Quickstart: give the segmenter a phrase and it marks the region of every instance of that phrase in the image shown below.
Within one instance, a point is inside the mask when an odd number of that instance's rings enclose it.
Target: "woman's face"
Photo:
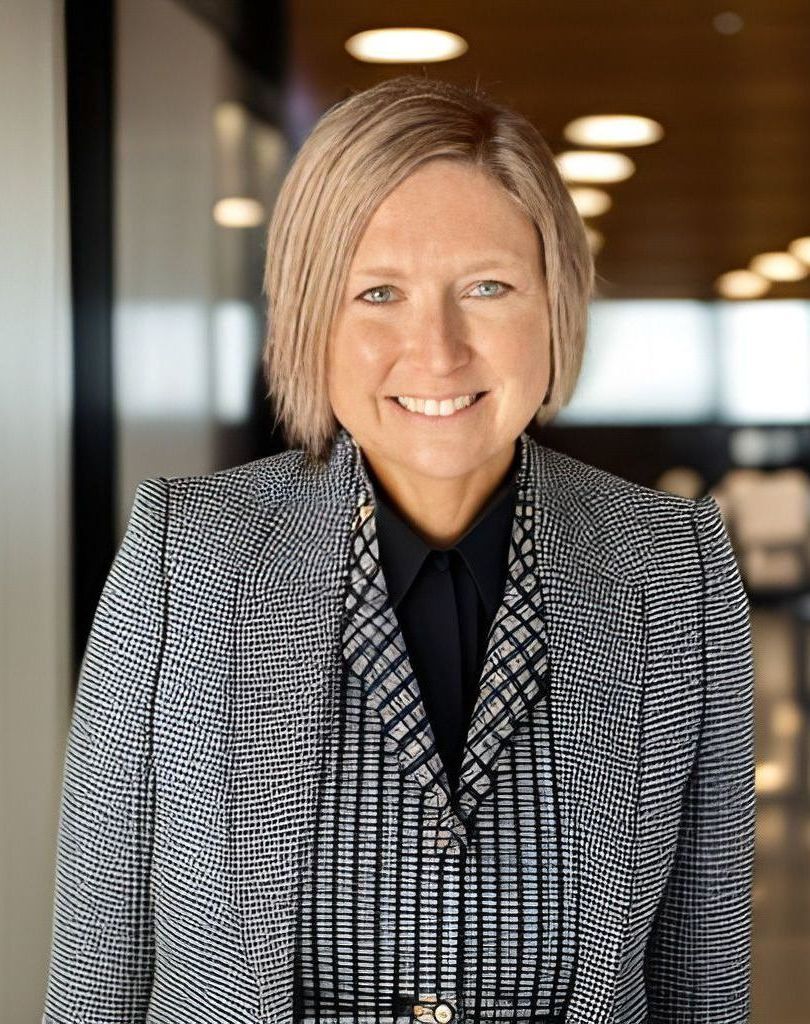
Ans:
[[[389,465],[393,475],[441,478],[462,477],[494,462],[509,463],[506,453],[539,408],[548,387],[550,368],[550,335],[547,294],[541,267],[539,240],[533,224],[504,190],[476,168],[439,158],[424,165],[399,185],[376,210],[353,257],[347,284],[329,342],[327,375],[330,401],[336,417],[377,465]],[[486,392],[475,404],[443,417],[403,408],[395,396],[439,400],[456,398]]]

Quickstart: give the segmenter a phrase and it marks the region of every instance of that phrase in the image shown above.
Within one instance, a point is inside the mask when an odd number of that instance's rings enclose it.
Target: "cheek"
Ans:
[[[330,363],[330,377],[333,387],[356,392],[363,384],[375,386],[382,380],[387,371],[386,348],[378,332],[361,323],[356,322],[352,324],[348,322],[333,336]]]
[[[493,351],[493,361],[510,377],[522,378],[529,382],[533,381],[547,372],[549,361],[549,339],[540,331],[523,331],[517,330],[501,338],[499,343]]]
[[[496,372],[506,384],[506,390],[517,408],[538,406],[547,388],[550,370],[550,343],[548,338],[543,336],[541,331],[536,330],[528,332],[517,331],[502,339],[502,343],[492,364]]]

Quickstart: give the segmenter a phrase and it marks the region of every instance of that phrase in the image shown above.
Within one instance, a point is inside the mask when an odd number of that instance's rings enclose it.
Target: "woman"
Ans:
[[[266,286],[271,315],[264,370],[292,450],[207,476],[145,479],[102,595],[84,659],[66,756],[46,1024],[147,1021],[164,1024],[318,1021],[565,1021],[573,1024],[747,1021],[754,824],[753,679],[747,598],[715,500],[688,500],[635,484],[538,443],[524,428],[548,421],[571,397],[581,364],[593,270],[583,227],[545,142],[525,119],[477,92],[405,75],[355,95],[327,112],[301,149],[284,183],[269,229]]]

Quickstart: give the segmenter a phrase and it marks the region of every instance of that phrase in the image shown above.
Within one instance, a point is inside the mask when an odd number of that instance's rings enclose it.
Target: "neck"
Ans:
[[[363,460],[375,490],[383,492],[387,500],[430,547],[450,548],[463,536],[494,494],[511,474],[513,460],[516,454],[516,441],[511,444],[471,472],[460,477],[444,478],[427,477],[410,472],[401,466],[379,458],[372,451],[362,450]]]

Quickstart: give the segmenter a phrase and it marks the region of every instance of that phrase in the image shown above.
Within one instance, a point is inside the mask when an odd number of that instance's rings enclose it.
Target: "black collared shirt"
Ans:
[[[368,466],[377,501],[375,514],[381,564],[393,609],[399,623],[452,791],[456,788],[471,715],[477,696],[490,627],[503,595],[517,490],[516,482],[519,454],[517,447],[509,472],[462,537],[450,549],[432,549],[400,515]]]

